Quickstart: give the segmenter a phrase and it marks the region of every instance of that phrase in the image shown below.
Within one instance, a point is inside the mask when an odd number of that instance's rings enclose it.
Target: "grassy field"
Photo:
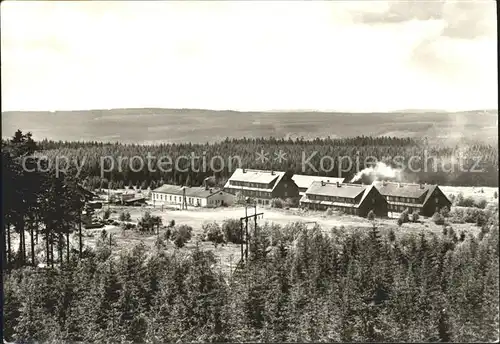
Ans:
[[[480,199],[484,199],[488,202],[492,202],[495,198],[494,196],[496,191],[498,198],[499,189],[494,187],[466,187],[444,186],[440,186],[441,189],[447,196],[452,195],[457,195],[460,193],[462,193],[464,197],[471,197],[478,200]]]
[[[131,207],[111,206],[111,219],[118,220],[120,212],[125,211],[131,213],[131,223],[137,223],[147,210],[153,215],[161,216],[163,224],[168,224],[170,220],[175,220],[176,225],[190,225],[193,229],[193,239],[180,250],[187,251],[193,250],[197,246],[204,250],[213,251],[219,263],[219,267],[223,273],[229,273],[235,267],[240,257],[240,245],[229,243],[215,247],[213,243],[201,241],[202,227],[203,223],[215,221],[220,224],[226,219],[238,219],[245,215],[245,209],[241,207],[220,208],[216,209],[194,208],[187,210],[163,210],[149,206],[139,207]],[[257,221],[260,226],[269,223],[284,225],[294,222],[308,222],[311,228],[316,223],[328,234],[334,226],[342,231],[363,230],[370,230],[374,224],[384,232],[392,229],[397,236],[407,233],[433,232],[437,234],[442,233],[443,227],[435,224],[429,218],[424,218],[418,223],[406,223],[399,227],[394,218],[377,219],[373,222],[361,217],[337,213],[328,216],[325,211],[304,211],[296,209],[257,208],[257,212],[264,212],[264,218]],[[149,233],[143,234],[133,230],[124,231],[120,226],[107,225],[101,229],[84,229],[84,244],[89,246],[94,247],[103,229],[112,234],[113,242],[113,254],[118,255],[123,250],[127,250],[142,242],[153,251],[157,235]],[[474,224],[451,224],[456,233],[464,232],[477,235],[481,229]],[[45,246],[41,242],[36,249],[42,262],[44,261]],[[19,243],[17,235],[12,235],[12,248],[17,251]],[[78,244],[78,237],[74,233],[71,237],[72,246],[76,249]],[[167,242],[167,251],[178,249],[171,242]],[[106,207],[97,213],[101,218]],[[161,236],[167,229],[160,229]],[[248,209],[249,214],[253,214],[253,209]]]
[[[215,221],[220,224],[226,219],[238,219],[245,215],[244,207],[232,207],[211,209],[205,208],[191,208],[187,210],[169,210],[151,206],[135,207],[111,206],[111,219],[118,220],[120,213],[126,211],[130,213],[132,223],[137,223],[142,216],[148,211],[153,215],[160,216],[165,226],[173,219],[177,225],[190,225],[193,229],[193,239],[180,250],[189,251],[198,246],[204,250],[213,251],[218,261],[221,271],[225,273],[232,271],[240,258],[240,246],[231,243],[215,247],[212,242],[201,242],[202,227],[203,223]],[[422,218],[419,223],[408,223],[398,226],[395,218],[376,219],[373,222],[361,217],[339,213],[328,215],[323,211],[309,211],[297,209],[278,209],[266,207],[257,207],[257,213],[264,212],[263,219],[257,220],[260,227],[266,223],[275,223],[283,226],[293,222],[308,222],[311,228],[316,223],[328,234],[334,226],[341,231],[364,230],[370,230],[374,224],[383,231],[393,230],[396,236],[408,233],[432,232],[438,234],[442,233],[443,227],[435,224],[428,218]],[[107,225],[103,228],[84,230],[84,244],[94,247],[103,229],[112,234],[114,243],[113,254],[118,255],[122,250],[126,250],[142,242],[153,251],[157,234],[143,234],[133,230],[124,231],[120,226]],[[462,193],[466,197],[483,198],[490,202],[498,202],[493,193],[499,189],[487,187],[462,187],[440,186],[446,195]],[[481,229],[477,225],[465,223],[467,224],[451,224],[457,234],[463,232],[477,235]],[[12,248],[17,251],[19,243],[17,235],[12,235]],[[43,262],[45,249],[43,243],[39,243],[37,249]],[[71,239],[73,248],[77,247],[78,238],[75,233]],[[167,251],[178,249],[171,242],[167,242]],[[101,218],[107,205],[97,213]],[[160,229],[161,236],[167,229]],[[253,214],[254,210],[249,208],[248,213]]]
[[[113,109],[108,110],[38,112],[2,112],[2,137],[8,137],[18,129],[32,132],[36,140],[46,138],[57,140],[90,140],[129,143],[177,143],[184,142],[201,143],[218,141],[227,137],[234,138],[249,137],[310,138],[366,136],[427,137],[452,143],[463,138],[495,143],[498,138],[497,128],[498,110],[449,113],[409,111],[386,113],[268,112],[247,112],[177,109]]]
[[[191,250],[198,246],[203,249],[213,251],[218,260],[222,272],[227,273],[234,267],[240,256],[240,246],[235,244],[220,245],[216,247],[210,242],[203,242],[198,238],[202,233],[202,223],[215,221],[220,224],[226,219],[237,219],[245,215],[244,207],[236,207],[213,209],[196,208],[188,210],[162,210],[158,208],[146,207],[111,207],[112,212],[111,218],[116,220],[122,211],[128,211],[131,215],[131,220],[135,223],[148,211],[153,215],[159,215],[165,225],[170,221],[175,220],[176,225],[190,225],[193,229],[193,238],[182,250]],[[327,234],[334,227],[347,231],[370,229],[374,224],[386,231],[392,228],[397,236],[406,233],[433,232],[437,234],[442,233],[442,227],[435,224],[429,219],[424,219],[419,223],[406,223],[399,227],[394,219],[377,219],[373,222],[361,217],[336,213],[332,215],[328,215],[324,212],[273,209],[269,208],[258,208],[258,212],[264,212],[264,219],[259,220],[258,224],[272,223],[284,225],[294,222],[316,222]],[[156,238],[156,234],[141,234],[133,230],[124,231],[119,227],[109,225],[105,227],[106,231],[113,234],[115,242],[114,253],[118,254],[121,250],[130,248],[141,242],[153,249]],[[453,224],[452,226],[457,233],[463,232],[475,235],[479,233],[480,228],[473,224]],[[86,230],[85,244],[93,247],[102,229]],[[172,243],[167,243],[167,250],[176,250]],[[249,214],[253,214],[253,210],[249,210]],[[166,230],[162,228],[160,235]]]

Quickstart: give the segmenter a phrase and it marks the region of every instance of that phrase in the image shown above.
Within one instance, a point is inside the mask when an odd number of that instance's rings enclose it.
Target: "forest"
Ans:
[[[481,143],[465,142],[452,145],[430,141],[425,138],[419,139],[409,138],[360,136],[351,138],[306,140],[302,139],[254,138],[226,139],[218,143],[195,144],[188,143],[180,144],[139,145],[129,144],[94,142],[68,142],[43,140],[38,143],[39,155],[48,161],[51,166],[55,165],[56,158],[60,156],[60,165],[64,165],[68,159],[68,173],[76,175],[75,165],[80,165],[79,178],[84,180],[88,188],[122,188],[126,186],[150,187],[154,188],[164,183],[199,186],[206,177],[215,177],[217,185],[224,185],[236,167],[285,171],[298,174],[344,177],[349,180],[358,172],[378,161],[383,161],[391,167],[402,169],[404,182],[432,183],[454,186],[498,186],[498,146]],[[168,157],[173,161],[178,161],[178,167],[163,172],[158,168],[150,169],[147,164],[156,167],[161,157]],[[270,160],[262,162],[257,159],[256,152],[267,152]],[[280,161],[274,159],[280,150],[285,158]],[[181,159],[178,157],[191,157],[193,154],[197,159]],[[140,160],[145,163],[141,167]]]
[[[498,216],[479,238],[472,236],[458,238],[450,231],[445,235],[396,235],[375,227],[370,231],[354,231],[350,233],[334,228],[327,234],[319,228],[308,230],[300,224],[291,224],[285,227],[264,226],[252,240],[250,262],[228,277],[221,274],[212,253],[196,249],[188,254],[177,250],[167,252],[160,247],[150,253],[140,244],[116,258],[111,258],[105,236],[94,251],[89,251],[83,260],[72,254],[70,261],[60,269],[16,269],[4,278],[4,338],[21,342],[31,341],[148,343],[183,342],[490,342],[498,339],[498,272]]]
[[[117,257],[111,255],[111,239],[104,232],[94,249],[70,240],[70,234],[78,231],[84,203],[77,184],[79,180],[70,173],[58,176],[51,170],[28,170],[22,167],[23,158],[31,156],[27,164],[30,168],[40,162],[39,154],[58,151],[97,158],[99,153],[126,154],[146,153],[150,147],[92,143],[62,143],[57,149],[54,143],[33,141],[30,134],[19,132],[3,143],[2,156],[3,211],[2,258],[4,297],[4,340],[20,342],[87,342],[154,343],[177,342],[370,342],[380,341],[427,342],[489,342],[498,340],[499,312],[498,294],[499,280],[498,204],[488,208],[487,217],[480,225],[480,234],[457,235],[448,225],[441,234],[423,231],[419,234],[391,231],[374,224],[371,230],[346,230],[342,228],[306,228],[302,223],[291,223],[287,226],[267,225],[260,227],[250,241],[250,260],[228,275],[222,273],[212,253],[198,249],[188,252],[178,249],[166,250],[160,239],[153,252],[140,243]],[[415,141],[407,139],[386,139],[356,138],[334,142],[337,148],[345,151],[355,148],[391,152],[417,150]],[[253,151],[267,145],[294,148],[310,145],[319,149],[322,145],[317,142],[298,143],[276,140],[241,140],[196,147],[199,150],[220,149],[229,152],[247,152],[248,161],[254,161]],[[185,145],[155,147],[159,151],[190,151],[195,146]],[[139,176],[117,176],[111,180],[139,182]],[[40,245],[45,253],[45,261],[40,261],[35,250]],[[14,251],[11,233],[19,238],[19,249]],[[479,146],[475,149],[487,151],[487,147]]]

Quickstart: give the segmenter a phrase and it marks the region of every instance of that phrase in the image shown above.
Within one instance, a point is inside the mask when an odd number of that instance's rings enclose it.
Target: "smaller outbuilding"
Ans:
[[[207,186],[197,187],[189,187],[167,184],[155,189],[151,193],[151,201],[154,206],[160,205],[172,205],[181,207],[184,205],[194,207],[210,207],[229,206],[234,203],[234,195],[226,192],[218,188],[212,188]]]

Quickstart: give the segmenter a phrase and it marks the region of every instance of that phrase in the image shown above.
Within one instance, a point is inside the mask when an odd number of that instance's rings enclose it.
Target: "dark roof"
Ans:
[[[373,184],[383,196],[403,197],[410,198],[419,198],[425,194],[425,198],[421,204],[425,204],[429,199],[436,189],[439,189],[438,185],[418,184],[401,183],[387,182],[374,182]],[[441,193],[444,197],[451,205],[451,202],[442,191]]]
[[[335,183],[331,183],[313,182],[313,185],[305,192],[300,201],[302,203],[313,203],[331,206],[353,207],[358,208],[363,203],[367,196],[374,187],[373,185],[347,184]],[[357,203],[348,203],[335,201],[317,200],[312,200],[308,198],[308,195],[316,195],[340,197],[354,199],[362,193],[362,196]]]
[[[145,200],[145,197],[143,196],[137,196],[139,197],[135,197],[130,199],[124,200],[125,203],[131,203]]]
[[[378,181],[373,183],[373,184],[383,196],[405,197],[408,198],[419,198],[426,193],[431,194],[434,190],[436,186],[435,185],[419,184],[398,183],[390,182],[380,182]]]
[[[286,173],[281,171],[258,170],[250,169],[245,169],[238,168],[234,172],[230,178],[230,180],[255,183],[269,184],[278,178],[280,178]]]
[[[78,189],[79,191],[84,197],[89,198],[96,198],[99,196],[93,192],[86,189],[82,186],[83,185],[78,184]]]
[[[175,195],[183,195],[183,188],[185,188],[185,195],[188,197],[194,197],[207,198],[214,194],[218,193],[223,191],[217,188],[210,188],[207,190],[203,187],[187,187],[175,185],[165,184],[160,187],[153,190],[153,192],[168,194]]]
[[[292,179],[299,188],[309,188],[312,183],[316,181],[322,181],[326,182],[335,183],[337,182],[342,183],[344,182],[344,178],[327,177],[323,176],[317,176],[303,175],[293,174]]]
[[[305,194],[319,195],[341,197],[346,198],[355,198],[359,195],[363,193],[368,186],[359,184],[328,183],[319,181],[314,181],[311,185],[307,190]]]

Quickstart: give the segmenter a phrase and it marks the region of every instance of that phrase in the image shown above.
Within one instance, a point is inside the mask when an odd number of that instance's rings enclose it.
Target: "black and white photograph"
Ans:
[[[283,1],[249,0],[199,1],[50,1],[7,0],[1,2],[2,266],[2,344],[75,343],[385,343],[494,343],[499,341],[499,228],[498,61],[497,4],[492,0],[393,0]]]

